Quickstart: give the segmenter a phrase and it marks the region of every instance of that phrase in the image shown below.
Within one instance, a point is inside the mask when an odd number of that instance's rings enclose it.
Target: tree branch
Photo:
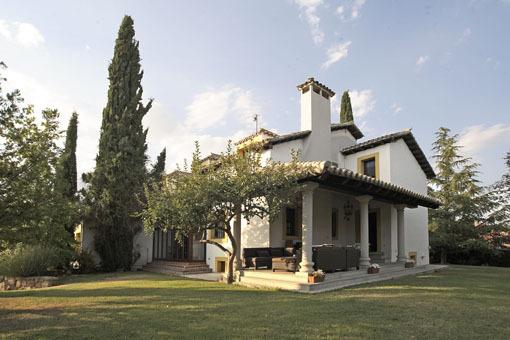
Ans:
[[[223,251],[229,254],[230,257],[232,254],[232,252],[219,243],[215,241],[205,239],[207,240],[200,240],[201,243],[206,243],[215,245],[221,249]]]

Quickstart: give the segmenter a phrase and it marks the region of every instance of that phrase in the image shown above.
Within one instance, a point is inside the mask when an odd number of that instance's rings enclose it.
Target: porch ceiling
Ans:
[[[309,170],[301,181],[313,181],[319,183],[322,187],[352,195],[370,195],[378,200],[394,204],[404,204],[410,206],[422,206],[435,209],[440,206],[440,202],[435,199],[412,191],[400,186],[354,172],[350,170],[338,167],[337,163],[329,162],[302,162],[303,167]]]

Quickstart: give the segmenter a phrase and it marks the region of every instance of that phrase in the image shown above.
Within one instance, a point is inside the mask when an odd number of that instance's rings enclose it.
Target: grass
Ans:
[[[271,290],[263,290],[176,278],[156,274],[138,273],[90,275],[72,278],[64,285],[41,290],[0,292],[0,338],[104,338],[108,339],[141,338],[323,338],[463,338],[510,339],[510,268],[471,267],[455,266],[446,271],[406,278],[315,295],[307,295]]]

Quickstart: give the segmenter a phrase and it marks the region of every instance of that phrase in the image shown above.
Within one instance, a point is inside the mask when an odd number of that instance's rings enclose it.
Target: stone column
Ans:
[[[307,183],[303,186],[302,195],[302,244],[301,253],[302,259],[300,265],[300,273],[307,275],[313,272],[312,250],[313,238],[313,196],[314,190],[318,187],[318,183]]]
[[[394,263],[397,262],[398,248],[398,235],[397,228],[398,230],[397,223],[397,211],[395,207],[396,206],[391,206],[390,209],[390,241],[391,239],[390,246],[390,262]]]
[[[405,245],[405,218],[404,212],[405,206],[403,205],[398,205],[397,207],[396,205],[397,213],[397,218],[398,240],[398,256],[397,261],[400,262],[404,262],[404,264],[407,260]]]
[[[366,268],[370,265],[369,248],[369,202],[373,197],[366,195],[364,196],[360,196],[356,198],[360,204],[360,241],[361,251],[360,264],[360,268]]]

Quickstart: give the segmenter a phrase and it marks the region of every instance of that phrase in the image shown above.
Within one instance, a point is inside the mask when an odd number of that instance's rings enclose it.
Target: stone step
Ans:
[[[180,275],[197,274],[208,273],[213,272],[205,262],[185,262],[165,261],[157,260],[144,266],[142,270],[153,272],[168,274]]]

